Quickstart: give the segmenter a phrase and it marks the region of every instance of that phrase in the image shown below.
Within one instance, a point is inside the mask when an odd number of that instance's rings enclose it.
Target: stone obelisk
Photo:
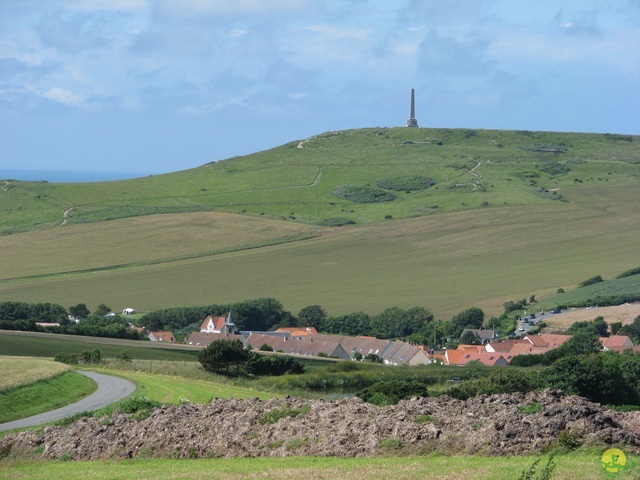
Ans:
[[[414,90],[412,87],[411,91],[410,108],[410,116],[408,120],[407,121],[407,127],[418,127],[418,125],[417,121],[415,117],[415,105]]]

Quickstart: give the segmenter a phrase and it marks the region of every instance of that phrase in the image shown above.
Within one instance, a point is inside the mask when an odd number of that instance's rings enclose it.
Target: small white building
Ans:
[[[137,311],[135,309],[131,308],[125,308],[122,313],[124,315],[128,315],[137,313]]]

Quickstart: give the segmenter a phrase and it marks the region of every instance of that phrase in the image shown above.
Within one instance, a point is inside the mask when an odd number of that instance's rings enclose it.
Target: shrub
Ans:
[[[150,416],[153,411],[163,405],[158,402],[144,397],[131,397],[118,402],[115,407],[115,410],[123,413],[132,414],[136,420],[142,420]]]
[[[520,413],[529,414],[533,414],[539,412],[543,410],[543,405],[539,402],[531,402],[531,403],[524,405],[522,405],[518,406],[518,410]]]
[[[631,269],[624,272],[618,275],[616,278],[617,279],[625,278],[626,277],[640,274],[640,267],[636,267],[636,268]]]
[[[436,184],[434,180],[428,177],[416,175],[411,176],[398,176],[385,179],[377,182],[377,187],[384,189],[398,191],[403,191],[407,192],[423,190],[428,188]]]
[[[71,365],[75,365],[79,363],[78,358],[78,354],[60,353],[59,353],[54,356],[54,361],[55,361]]]
[[[437,423],[437,419],[436,418],[432,416],[427,414],[424,414],[419,416],[415,418],[415,423],[419,425],[427,423]]]
[[[376,187],[372,187],[368,185],[344,185],[337,188],[333,191],[333,195],[346,200],[357,203],[375,203],[395,200],[398,197],[393,193]]]
[[[308,406],[305,406],[293,408],[287,403],[284,406],[268,411],[258,418],[258,423],[261,425],[272,424],[277,423],[280,419],[290,417],[295,417],[299,415],[303,415],[308,413],[312,407]]]
[[[377,448],[385,450],[400,450],[404,448],[404,446],[401,440],[393,437],[385,439],[378,441]]]
[[[357,395],[365,401],[380,406],[397,404],[400,400],[416,396],[421,397],[428,397],[427,387],[422,383],[417,381],[403,380],[389,380],[377,382],[357,393]]]
[[[333,217],[320,220],[318,223],[319,226],[324,226],[335,227],[347,225],[352,225],[357,223],[353,220],[342,217]]]
[[[578,288],[580,288],[598,283],[602,282],[604,281],[602,277],[600,275],[596,275],[596,276],[590,278],[582,282],[578,285]]]

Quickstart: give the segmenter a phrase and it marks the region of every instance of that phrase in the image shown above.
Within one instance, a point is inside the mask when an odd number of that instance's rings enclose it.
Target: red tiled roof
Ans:
[[[303,336],[316,334],[318,333],[314,327],[285,327],[275,330],[278,332],[290,333],[291,336]]]
[[[633,346],[633,342],[631,340],[628,336],[618,335],[612,335],[609,337],[600,337],[600,341],[602,342],[603,347],[611,348],[612,347],[623,347],[627,346],[629,347]]]
[[[225,323],[225,317],[220,317],[209,315],[204,321],[201,327],[201,331],[210,331],[210,322],[212,327],[216,331],[220,331]]]

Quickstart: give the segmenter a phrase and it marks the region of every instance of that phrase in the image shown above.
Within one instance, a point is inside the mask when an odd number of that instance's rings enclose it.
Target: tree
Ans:
[[[596,335],[599,337],[604,337],[609,336],[608,329],[608,325],[601,316],[597,316],[592,322],[584,321],[574,322],[569,328],[566,332],[573,334],[580,332],[585,332]]]
[[[237,376],[241,364],[245,363],[249,358],[250,352],[244,349],[242,342],[239,340],[231,340],[222,339],[211,342],[205,349],[200,351],[198,355],[198,360],[207,371],[218,373],[224,371],[228,374],[230,366],[235,366]]]
[[[628,384],[620,369],[621,356],[617,353],[610,354],[602,353],[598,354],[567,356],[557,361],[542,373],[549,387],[561,389],[567,393],[583,396],[592,401],[605,404],[626,404],[635,401],[632,386]]]
[[[452,318],[445,328],[447,335],[453,338],[459,338],[465,328],[479,329],[482,327],[484,320],[484,312],[479,308],[473,307],[459,313]]]
[[[111,312],[111,308],[104,304],[100,304],[96,309],[93,314],[100,316],[104,316]]]
[[[87,304],[81,303],[78,304],[74,306],[69,306],[69,313],[74,317],[79,319],[83,319],[89,316],[91,312],[89,310],[86,305]]]
[[[472,345],[480,345],[481,343],[480,339],[471,331],[466,331],[460,338],[460,342],[461,344]]]
[[[640,344],[640,316],[637,316],[631,324],[624,325],[617,333],[621,335],[628,335],[635,345]]]
[[[622,322],[614,322],[610,324],[609,323],[610,332],[611,330],[611,335],[617,335],[617,334],[620,330],[622,327]]]
[[[307,326],[316,328],[316,330],[321,330],[323,322],[327,316],[327,312],[319,305],[311,305],[303,308],[301,310],[298,314],[298,319],[301,326]]]

